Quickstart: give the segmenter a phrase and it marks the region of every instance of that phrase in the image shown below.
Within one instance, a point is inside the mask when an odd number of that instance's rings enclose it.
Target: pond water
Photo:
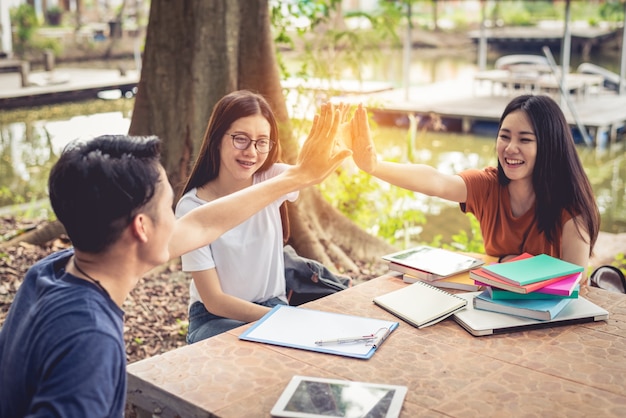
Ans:
[[[19,213],[39,217],[41,208],[46,206],[46,185],[48,172],[65,145],[74,138],[86,138],[104,134],[125,134],[129,129],[133,99],[120,99],[109,101],[102,100],[0,112],[0,207],[12,205],[12,209],[0,208],[0,215],[15,210],[16,203],[21,205]],[[596,150],[580,146],[579,152],[595,193],[602,215],[601,230],[614,233],[626,232],[626,197],[625,192],[626,164],[623,146],[616,150]],[[494,138],[447,132],[418,132],[416,146],[416,161],[426,163],[451,173],[468,168],[495,164]],[[458,205],[416,194],[408,205],[425,213],[426,221],[418,240],[429,242],[437,235],[442,235],[444,242],[449,242],[450,236],[462,230],[469,230],[469,219],[460,212]],[[411,84],[420,84],[448,79],[475,67],[468,57],[422,56],[411,67]],[[386,159],[404,159],[407,153],[407,129],[395,127],[376,127],[374,132],[377,148]],[[396,54],[378,63],[368,78],[401,83],[402,75],[397,69],[401,61]],[[384,186],[379,193],[386,193]]]
[[[74,139],[91,137],[108,133],[124,134],[128,132],[133,101],[122,99],[113,101],[96,100],[78,103],[6,111],[0,112],[0,213],[15,213],[33,216],[46,216],[36,211],[46,207],[48,173],[67,143]]]

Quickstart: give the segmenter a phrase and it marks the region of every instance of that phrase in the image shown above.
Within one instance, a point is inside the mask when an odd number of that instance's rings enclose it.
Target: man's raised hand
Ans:
[[[350,156],[352,152],[339,144],[339,139],[337,135],[342,119],[345,115],[345,110],[342,104],[336,108],[330,103],[322,104],[319,114],[315,116],[311,130],[299,153],[296,166],[299,172],[305,175],[304,181],[311,184],[315,184],[320,182],[336,169],[344,159]]]

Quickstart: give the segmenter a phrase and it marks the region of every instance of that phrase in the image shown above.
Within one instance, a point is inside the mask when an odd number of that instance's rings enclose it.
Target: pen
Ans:
[[[381,335],[377,337],[372,345],[375,348],[379,347],[391,333],[391,329],[385,329],[385,332]]]
[[[315,341],[315,345],[325,345],[342,344],[362,342],[372,342],[376,337],[375,333],[370,335],[350,337],[346,337],[334,339],[322,340]]]

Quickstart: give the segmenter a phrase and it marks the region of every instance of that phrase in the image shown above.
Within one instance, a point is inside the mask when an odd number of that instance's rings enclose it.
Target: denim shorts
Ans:
[[[193,303],[189,310],[189,322],[188,333],[186,339],[187,343],[191,344],[211,337],[235,328],[245,324],[245,322],[218,316],[211,313],[206,309],[202,302],[197,301]],[[276,297],[263,302],[256,302],[257,304],[269,307],[273,307],[279,305],[287,305],[282,299]]]

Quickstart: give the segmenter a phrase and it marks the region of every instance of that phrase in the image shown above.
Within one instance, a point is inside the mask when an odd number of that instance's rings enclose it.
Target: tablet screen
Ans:
[[[283,417],[340,417],[344,418],[357,417],[379,418],[398,417],[406,391],[406,387],[400,386],[377,384],[330,379],[294,376],[272,411],[272,416]]]

